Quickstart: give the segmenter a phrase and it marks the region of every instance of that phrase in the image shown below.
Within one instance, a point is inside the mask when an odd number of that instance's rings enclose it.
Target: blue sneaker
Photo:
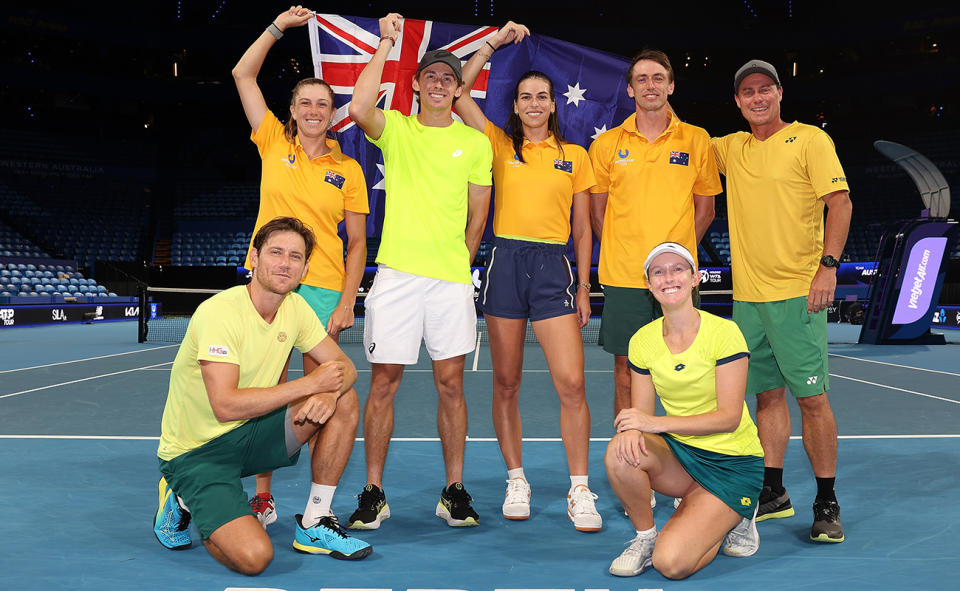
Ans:
[[[190,513],[180,507],[175,494],[167,485],[165,478],[161,477],[158,487],[159,497],[158,507],[154,520],[154,533],[160,543],[167,548],[173,550],[183,550],[189,548],[192,542],[189,531]]]
[[[332,557],[343,560],[356,560],[364,558],[372,552],[372,546],[365,542],[347,535],[345,531],[341,529],[335,516],[323,516],[316,525],[305,529],[302,524],[302,514],[297,514],[295,518],[297,524],[293,546],[298,551],[313,554],[328,554]]]

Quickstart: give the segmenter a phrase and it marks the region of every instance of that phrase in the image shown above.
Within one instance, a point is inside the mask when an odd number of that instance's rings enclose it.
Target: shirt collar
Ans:
[[[525,138],[523,142],[523,147],[532,146],[539,146],[544,145],[555,148],[559,148],[559,144],[556,140],[555,136],[551,133],[546,139],[540,142],[533,142]]]
[[[672,111],[667,111],[670,118],[667,128],[657,138],[673,133],[679,126],[680,122],[679,118],[675,116]],[[623,129],[635,135],[640,135],[636,125],[636,114],[634,111],[623,123]]]
[[[343,160],[343,153],[337,140],[328,137],[324,139],[326,144],[330,149],[330,152],[318,158],[329,157],[335,162],[339,163]],[[304,150],[298,134],[295,138],[295,147],[302,152]]]

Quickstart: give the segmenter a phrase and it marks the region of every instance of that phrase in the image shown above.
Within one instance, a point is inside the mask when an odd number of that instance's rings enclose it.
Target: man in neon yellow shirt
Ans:
[[[789,387],[801,410],[803,442],[818,484],[810,539],[820,542],[843,542],[844,536],[834,489],[837,457],[837,427],[826,393],[828,387],[826,309],[834,298],[838,261],[844,248],[852,212],[848,185],[831,139],[819,127],[782,121],[780,108],[783,92],[775,68],[767,62],[752,59],[736,73],[734,84],[736,102],[752,133],[740,132],[712,139],[721,173],[726,174],[734,298],[733,316],[746,338],[751,355],[746,393],[757,394],[757,425],[765,456],[764,488],[760,496],[757,520],[790,517],[795,513],[782,481],[783,463],[790,434],[790,421],[784,387]],[[824,205],[828,210],[824,226]]]
[[[338,412],[338,400],[351,391],[357,374],[353,364],[326,333],[320,320],[300,294],[292,293],[307,271],[307,261],[314,244],[313,233],[299,219],[278,217],[263,226],[254,239],[250,260],[253,270],[250,285],[233,287],[210,298],[196,309],[172,367],[169,392],[164,409],[158,455],[160,463],[159,504],[154,523],[154,535],[167,548],[180,551],[191,545],[188,527],[192,517],[210,554],[225,566],[249,576],[261,573],[273,558],[273,548],[269,537],[252,511],[239,478],[296,464],[302,446],[321,429],[337,433],[343,440],[332,463],[344,467],[351,451],[358,418],[354,413]],[[298,514],[293,547],[301,552],[327,554],[340,559],[360,559],[371,553],[371,545],[345,535],[332,515],[307,528]],[[298,380],[277,384],[294,346],[318,363],[318,367]],[[321,463],[316,443],[310,457],[315,468]],[[313,474],[315,482],[325,482],[324,475]]]
[[[462,482],[467,416],[463,390],[464,355],[474,349],[476,322],[470,264],[479,245],[488,212],[491,187],[492,148],[485,135],[452,119],[453,101],[463,92],[461,60],[446,50],[428,51],[421,60],[411,86],[419,95],[420,113],[408,116],[376,108],[384,64],[401,34],[402,16],[392,13],[380,20],[380,44],[357,80],[348,114],[383,152],[385,167],[386,206],[376,279],[365,300],[364,344],[372,367],[370,391],[364,411],[364,430],[367,482],[348,525],[356,529],[376,529],[390,514],[382,486],[384,467],[393,425],[393,403],[406,364],[416,363],[422,339],[430,355],[438,394],[438,425],[446,471],[446,483],[434,512],[451,526],[475,526],[480,522]]]

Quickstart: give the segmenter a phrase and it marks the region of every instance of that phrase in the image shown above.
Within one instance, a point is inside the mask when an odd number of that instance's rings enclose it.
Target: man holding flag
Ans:
[[[476,254],[486,222],[491,189],[492,148],[484,135],[452,119],[453,102],[463,92],[460,60],[447,50],[425,52],[412,81],[402,80],[396,84],[411,84],[419,99],[420,113],[409,115],[377,108],[385,63],[394,46],[401,40],[403,17],[391,13],[379,21],[380,37],[376,51],[356,81],[348,114],[383,153],[387,199],[375,281],[365,301],[366,314],[364,342],[372,369],[370,392],[364,412],[364,429],[367,483],[359,497],[358,508],[349,519],[350,528],[375,530],[390,513],[382,486],[383,472],[393,425],[393,400],[400,384],[405,364],[416,363],[422,339],[433,361],[434,380],[439,395],[438,426],[446,469],[446,482],[435,512],[451,526],[477,526],[480,520],[462,483],[467,414],[463,390],[464,355],[474,349],[476,322],[470,264]]]

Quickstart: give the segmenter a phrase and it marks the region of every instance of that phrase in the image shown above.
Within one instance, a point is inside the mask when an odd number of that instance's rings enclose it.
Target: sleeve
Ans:
[[[641,327],[631,338],[628,347],[628,354],[627,365],[634,372],[645,375],[649,375],[650,373],[648,362],[644,357],[647,336]]]
[[[731,135],[727,135],[727,136],[711,138],[710,142],[712,147],[717,167],[719,173],[726,175],[726,169],[725,165],[726,159],[726,153]]]
[[[475,185],[488,186],[492,186],[492,170],[493,152],[491,144],[487,136],[480,134],[471,128],[467,128],[477,136],[476,143],[476,156],[468,177],[468,182]]]
[[[284,127],[272,112],[268,109],[256,132],[251,131],[251,140],[256,145],[262,158],[265,151],[274,143],[285,139],[284,134]]]
[[[379,138],[375,140],[364,134],[364,137],[372,144],[384,151],[389,150],[390,141],[396,127],[399,123],[398,118],[403,116],[401,112],[391,109],[382,110],[385,119],[384,128]]]
[[[716,365],[719,366],[745,357],[749,357],[749,350],[741,331],[737,325],[732,321],[721,319],[720,326],[717,327],[715,345]]]
[[[513,150],[512,141],[503,130],[488,120],[483,132],[490,142],[492,150],[492,157],[495,159],[507,157],[504,153],[505,149]]]
[[[216,306],[212,304],[199,306],[191,321],[196,336],[197,348],[197,360],[235,364],[240,365],[240,328],[239,323],[230,320],[238,315],[232,307],[222,301],[217,301]]]
[[[307,353],[319,344],[327,335],[323,325],[316,314],[303,297],[296,293],[291,293],[289,296],[294,307],[298,322],[299,330],[294,345],[301,353]]]
[[[565,148],[575,152],[575,164],[573,180],[573,192],[578,193],[593,188],[596,184],[596,179],[594,173],[593,166],[585,150],[581,146],[574,144],[566,144]]]
[[[364,175],[361,167],[357,161],[351,158],[347,162],[348,175],[343,189],[344,203],[344,209],[351,212],[369,214],[369,206],[367,188]]]
[[[829,135],[819,129],[815,128],[814,132],[806,147],[806,161],[809,180],[818,198],[836,191],[849,190],[846,177],[836,152],[835,146]]]
[[[595,179],[595,183],[592,192],[599,193],[604,193],[609,191],[610,182],[609,165],[609,159],[606,147],[606,134],[601,134],[591,145],[589,149],[589,156],[593,170]]]
[[[698,170],[698,175],[693,188],[693,193],[697,195],[710,196],[717,195],[723,191],[719,176],[717,160],[709,137],[704,130],[703,134],[698,133],[697,148]]]

